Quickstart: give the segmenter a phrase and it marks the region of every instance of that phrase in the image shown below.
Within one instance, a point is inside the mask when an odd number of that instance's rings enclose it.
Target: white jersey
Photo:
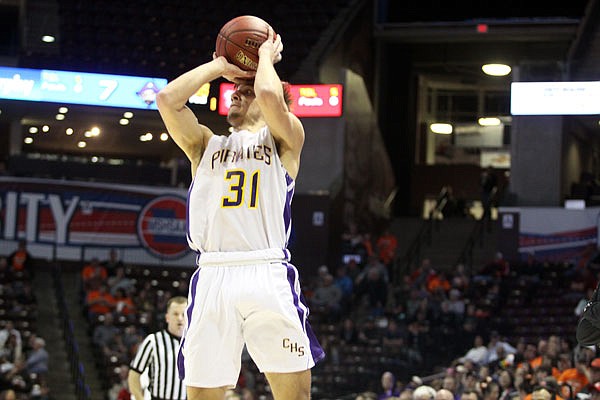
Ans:
[[[188,193],[188,243],[195,252],[238,252],[268,249],[280,249],[290,256],[286,249],[291,227],[291,203],[294,190],[294,181],[287,173],[282,165],[278,155],[274,140],[268,128],[264,127],[257,133],[246,131],[235,131],[228,136],[212,136],[203,155]]]

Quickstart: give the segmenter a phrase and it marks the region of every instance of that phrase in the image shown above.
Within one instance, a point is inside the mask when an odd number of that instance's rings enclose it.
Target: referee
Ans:
[[[187,299],[181,295],[169,299],[165,316],[167,328],[148,335],[140,344],[136,355],[130,364],[128,379],[129,389],[135,400],[144,400],[144,394],[140,380],[141,374],[148,369],[149,383],[148,388],[152,400],[186,400],[186,387],[178,377],[177,358],[180,341],[184,328],[185,320],[185,311],[187,304]]]

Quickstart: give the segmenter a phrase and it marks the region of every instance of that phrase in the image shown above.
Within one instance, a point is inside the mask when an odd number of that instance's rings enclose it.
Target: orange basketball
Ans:
[[[229,62],[234,64],[245,70],[256,70],[258,65],[258,50],[260,46],[268,37],[269,24],[261,18],[255,16],[246,15],[235,18],[229,21],[222,27],[217,36],[215,52],[217,56],[225,56]]]

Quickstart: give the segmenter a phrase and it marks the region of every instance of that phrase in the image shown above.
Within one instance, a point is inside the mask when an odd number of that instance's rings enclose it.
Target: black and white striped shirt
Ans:
[[[177,368],[177,358],[180,341],[181,340],[164,329],[146,337],[139,346],[138,350],[136,355],[129,365],[131,369],[141,374],[147,369],[149,373],[149,390],[153,399],[178,400],[186,400],[186,392],[184,383],[179,378]]]

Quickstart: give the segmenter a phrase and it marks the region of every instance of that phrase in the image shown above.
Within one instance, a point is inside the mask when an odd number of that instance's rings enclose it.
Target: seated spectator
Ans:
[[[92,320],[96,318],[101,315],[104,315],[108,313],[112,313],[116,305],[114,297],[107,292],[106,285],[102,284],[95,290],[90,290],[87,294],[85,303],[87,310],[88,314],[88,318]]]
[[[381,383],[382,391],[377,398],[379,400],[385,400],[394,398],[399,396],[400,392],[397,386],[397,382],[396,378],[393,373],[389,371],[385,371],[381,377]]]
[[[340,329],[339,337],[342,343],[347,345],[365,343],[367,342],[367,338],[363,331],[357,328],[355,323],[352,318],[345,318],[342,325]]]
[[[316,288],[312,297],[311,302],[315,309],[324,312],[332,321],[336,321],[339,317],[341,309],[342,293],[341,289],[336,285],[334,283],[333,275],[327,274],[323,279],[322,285]]]
[[[382,315],[387,304],[387,283],[385,279],[382,275],[381,269],[373,265],[367,268],[365,276],[359,278],[357,283],[356,292],[357,298],[367,295],[367,303],[370,315],[374,317]]]
[[[113,275],[109,276],[107,280],[107,285],[112,296],[116,295],[117,290],[122,289],[129,292],[135,288],[135,280],[127,277],[125,274],[125,266],[119,266],[113,271]]]
[[[27,385],[27,381],[31,375],[42,376],[47,374],[49,363],[49,355],[45,348],[45,340],[37,336],[33,342],[33,348],[29,351],[25,360],[18,361],[7,375],[14,382],[15,378],[23,381],[18,385],[26,389]],[[22,378],[16,378],[20,376]]]
[[[128,380],[129,366],[126,364],[121,364],[117,369],[117,379],[110,388],[107,394],[108,400],[131,400],[131,395],[128,388]]]
[[[33,342],[33,348],[28,354],[25,363],[25,368],[28,374],[45,375],[48,371],[49,354],[45,348],[46,344],[44,339],[38,336]]]
[[[102,348],[107,347],[113,338],[113,337],[120,334],[119,328],[114,325],[114,318],[111,312],[103,314],[102,323],[96,326],[93,331],[92,342],[96,345]]]
[[[32,262],[33,260],[31,255],[27,249],[27,244],[25,240],[21,240],[18,244],[18,248],[8,256],[8,263],[10,268],[12,269],[13,273],[20,272],[22,273],[27,272],[32,273]]]
[[[487,361],[488,353],[488,348],[485,346],[483,337],[480,335],[476,335],[474,341],[473,346],[468,350],[466,354],[458,359],[459,362],[463,363],[468,360],[476,364],[482,365]]]
[[[81,272],[81,276],[83,285],[83,289],[86,291],[92,290],[97,288],[101,285],[106,283],[108,274],[106,268],[100,264],[99,258],[95,257],[88,263],[84,266]]]
[[[132,298],[124,289],[120,289],[116,291],[116,295],[114,298],[115,307],[114,310],[116,316],[125,316],[128,320],[132,319],[136,311],[134,303]]]

